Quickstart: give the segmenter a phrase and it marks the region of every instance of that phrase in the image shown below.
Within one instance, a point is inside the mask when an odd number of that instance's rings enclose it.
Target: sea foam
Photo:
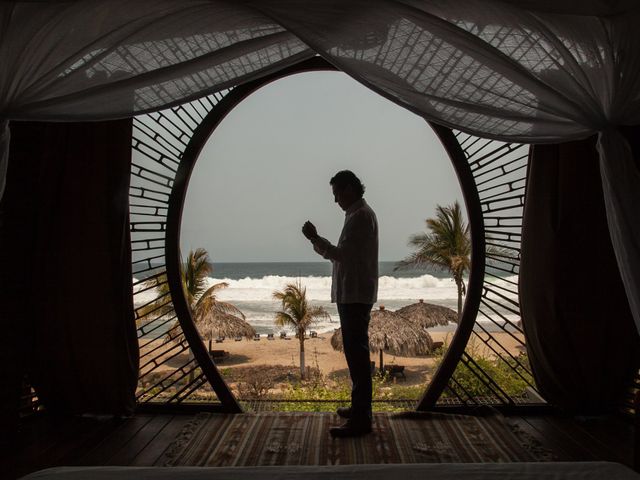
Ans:
[[[330,304],[331,276],[302,276],[298,277],[275,275],[267,275],[259,278],[246,277],[241,279],[219,278],[208,278],[206,283],[207,287],[224,282],[229,286],[218,291],[217,298],[222,301],[233,303],[242,310],[249,322],[261,333],[276,331],[273,321],[276,312],[280,307],[279,302],[273,299],[273,291],[284,289],[287,284],[300,281],[306,289],[308,301],[323,307],[330,313],[331,320],[321,322],[313,327],[320,332],[332,332],[339,324],[335,304]],[[383,304],[390,310],[395,310],[421,299],[451,308],[455,310],[457,306],[457,287],[452,278],[438,278],[428,274],[412,277],[403,277],[383,276],[379,277],[378,301],[376,307]],[[514,300],[518,297],[513,283],[517,284],[518,276],[513,276],[492,281],[500,295]],[[136,307],[155,300],[157,293],[153,288],[143,292],[144,286],[139,285],[134,288]],[[478,318],[479,323],[486,325],[492,330],[504,322],[496,316],[493,322],[480,314]],[[518,317],[506,311],[501,311],[502,315],[510,321],[517,321]],[[453,331],[456,325],[445,327],[437,327],[438,330]],[[488,298],[498,298],[495,294],[488,293]]]
[[[218,292],[218,298],[227,301],[265,301],[273,299],[273,291],[284,289],[287,284],[300,281],[306,289],[308,301],[329,301],[331,290],[331,277],[326,276],[320,277],[313,276],[301,277],[294,277],[270,275],[260,278],[252,278],[248,277],[237,280],[225,278],[216,279],[208,278],[208,286],[225,281],[230,286]],[[457,299],[457,287],[451,278],[437,278],[431,275],[426,274],[421,276],[412,278],[400,278],[388,276],[379,277],[378,299],[417,299],[434,300]]]

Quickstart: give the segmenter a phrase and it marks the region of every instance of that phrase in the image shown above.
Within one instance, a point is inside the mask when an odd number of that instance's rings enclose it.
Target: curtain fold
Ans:
[[[631,309],[634,314],[637,328],[640,332],[640,195],[640,169],[631,148],[624,135],[617,130],[611,129],[600,134],[598,140],[598,149],[600,153],[600,169],[609,229],[620,272],[624,283],[627,296]],[[635,135],[640,134],[640,127],[636,127]]]
[[[272,20],[239,2],[200,0],[85,0],[81,2],[1,2],[0,7],[0,24],[3,30],[0,39],[0,57],[3,67],[0,77],[0,117],[15,120],[50,120],[61,121],[117,119],[169,107],[209,93],[234,86],[315,55],[302,41]]]
[[[60,413],[97,413],[128,414],[134,409],[139,357],[132,299],[132,283],[128,204],[129,173],[131,153],[131,120],[82,124],[12,123],[13,138],[9,173],[11,181],[3,205],[3,272],[10,280],[11,296],[5,299],[13,316],[4,320],[20,329],[13,365],[26,360],[28,377],[39,398],[49,411]]]
[[[524,213],[519,287],[521,312],[527,347],[536,384],[547,401],[575,412],[595,414],[613,410],[623,397],[639,366],[640,342],[617,266],[608,229],[594,137],[586,140],[556,145],[533,146],[531,153]]]
[[[89,0],[81,2],[4,2],[0,7],[0,22],[5,30],[0,41],[0,57],[6,67],[0,74],[0,118],[39,120],[91,120],[125,117],[162,108],[242,83],[318,53],[365,85],[425,117],[476,135],[508,141],[545,143],[584,137],[615,124],[640,124],[640,79],[636,74],[640,65],[639,9],[621,3],[611,10],[620,14],[606,16],[549,13],[549,8],[531,9],[498,0],[460,0],[451,3],[438,0],[307,0],[303,5],[297,0],[248,0],[238,3],[216,0]],[[582,10],[593,13],[605,10],[601,2],[586,2]]]

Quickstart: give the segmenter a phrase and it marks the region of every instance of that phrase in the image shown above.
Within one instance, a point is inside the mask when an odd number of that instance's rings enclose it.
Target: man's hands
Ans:
[[[306,238],[312,241],[319,237],[316,228],[310,221],[306,221],[303,226],[302,228],[302,232]]]

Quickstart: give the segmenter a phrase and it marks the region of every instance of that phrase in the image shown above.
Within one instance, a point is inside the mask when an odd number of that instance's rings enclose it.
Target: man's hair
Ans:
[[[348,185],[352,186],[353,190],[360,198],[364,195],[365,187],[360,180],[352,171],[348,170],[340,171],[332,177],[330,181],[330,185],[334,185],[339,189],[343,189]]]

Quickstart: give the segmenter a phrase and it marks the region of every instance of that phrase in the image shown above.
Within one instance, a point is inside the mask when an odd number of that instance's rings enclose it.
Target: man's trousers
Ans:
[[[337,307],[339,315],[345,355],[352,383],[351,402],[351,419],[355,422],[371,422],[372,383],[368,331],[372,304],[350,303],[338,303]]]

